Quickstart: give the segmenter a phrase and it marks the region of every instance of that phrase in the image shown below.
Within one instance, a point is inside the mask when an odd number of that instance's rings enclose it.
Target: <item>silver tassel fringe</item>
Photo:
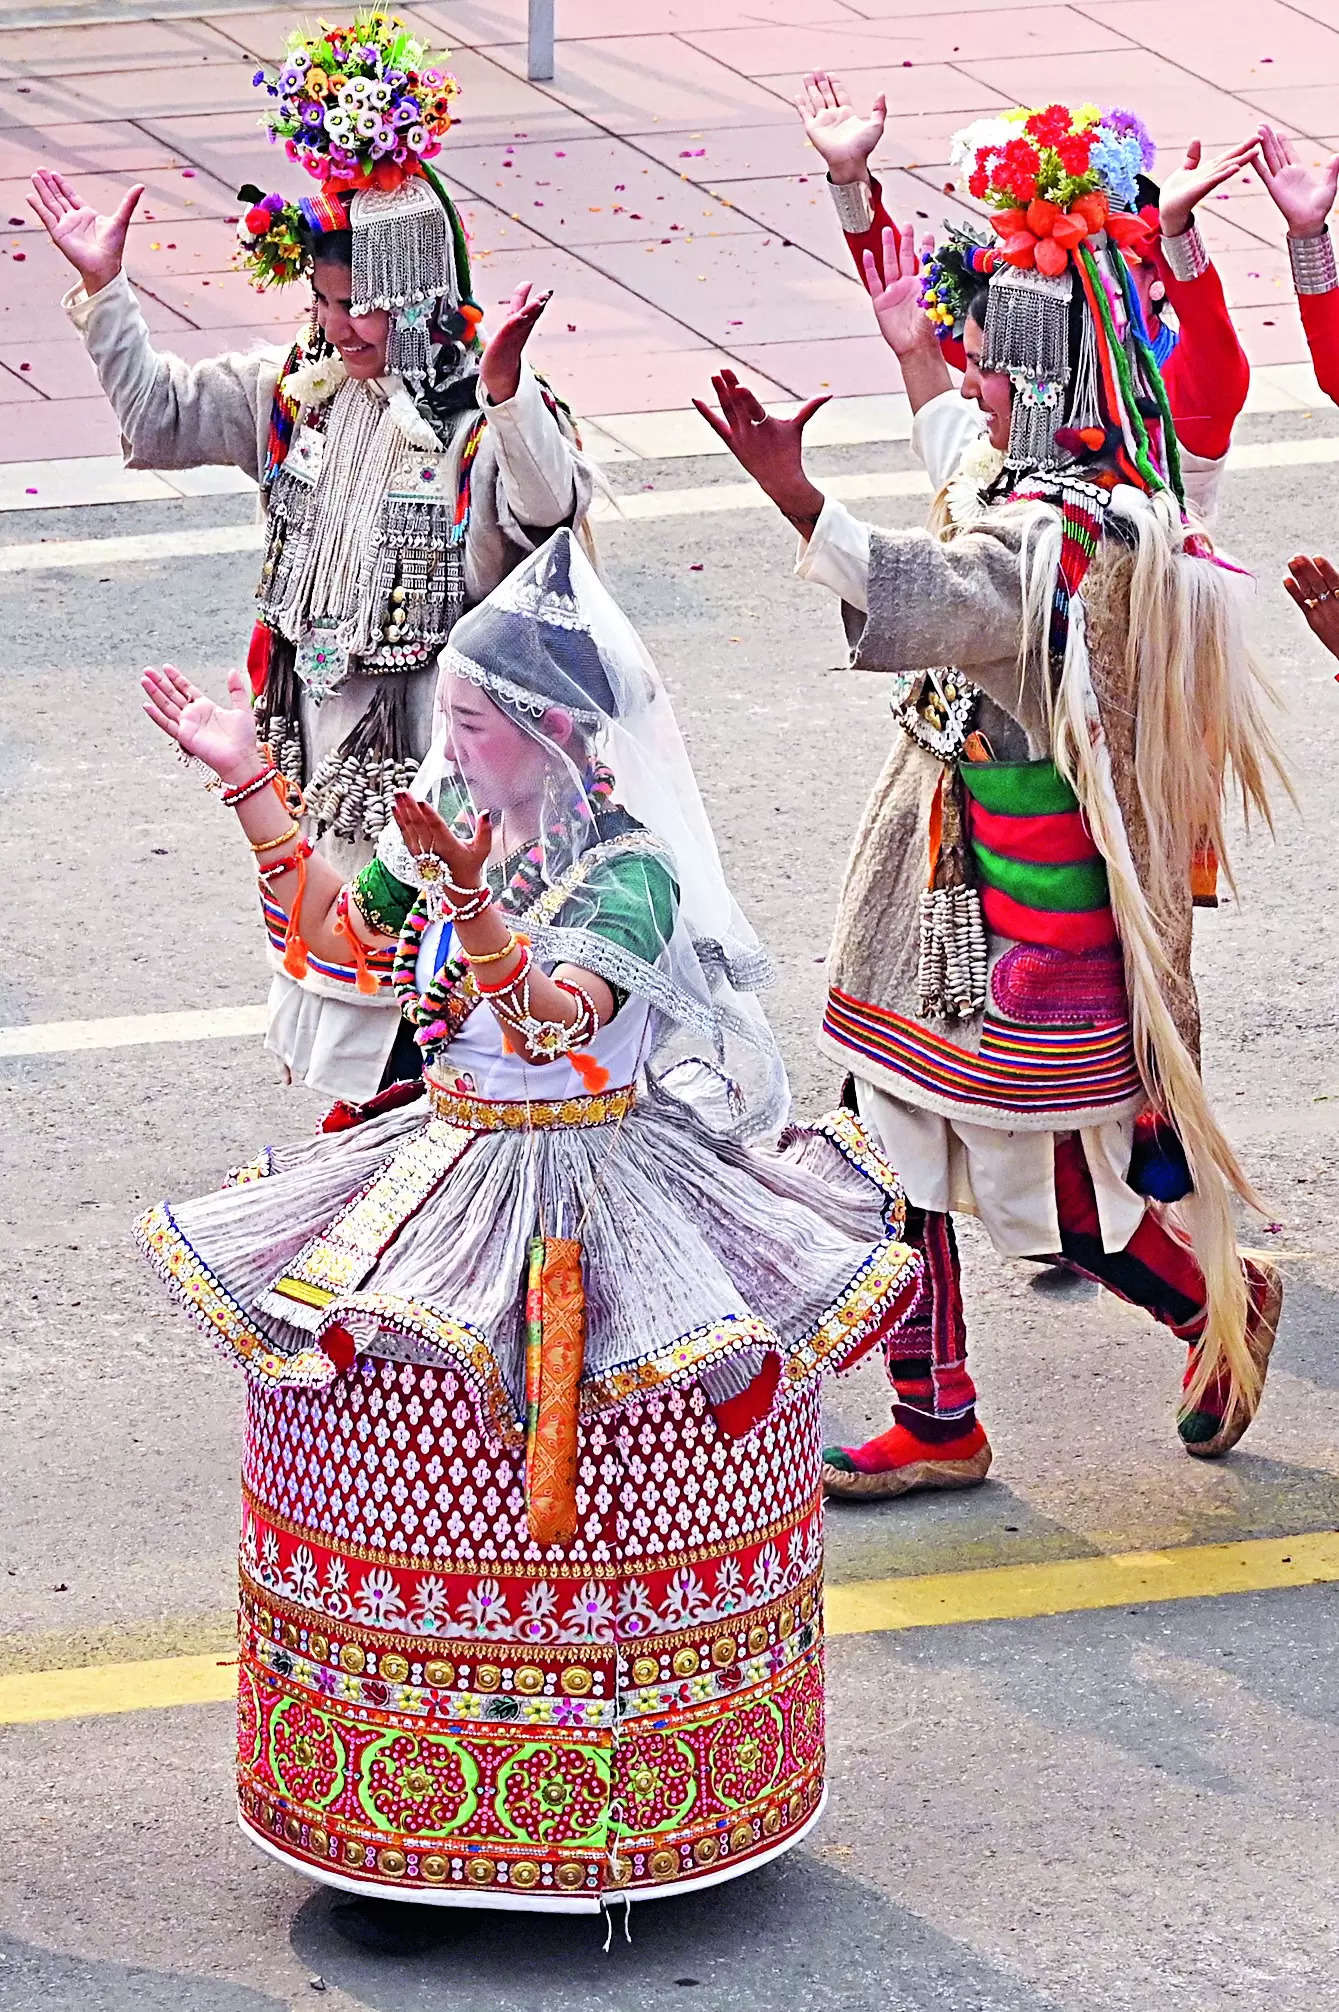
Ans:
[[[392,310],[445,296],[450,307],[459,303],[452,236],[447,212],[426,180],[415,176],[390,193],[373,189],[360,192],[351,202],[353,313],[363,313],[375,308]]]

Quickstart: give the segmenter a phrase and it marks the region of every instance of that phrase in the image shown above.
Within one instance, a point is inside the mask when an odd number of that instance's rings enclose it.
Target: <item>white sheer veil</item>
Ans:
[[[572,963],[597,973],[620,992],[646,998],[654,1011],[648,1073],[658,1093],[683,1099],[714,1129],[749,1139],[773,1134],[786,1121],[789,1094],[780,1055],[756,994],[774,979],[773,966],[732,895],[668,692],[640,638],[569,531],[561,528],[457,624],[441,657],[433,744],[413,788],[463,827],[508,795],[494,747],[486,761],[471,760],[464,692],[479,691],[545,753],[541,830],[529,853],[531,877],[546,894],[525,924],[537,960],[547,968]],[[381,856],[397,877],[416,883],[414,863],[393,824],[382,838]],[[614,913],[596,891],[611,888]]]

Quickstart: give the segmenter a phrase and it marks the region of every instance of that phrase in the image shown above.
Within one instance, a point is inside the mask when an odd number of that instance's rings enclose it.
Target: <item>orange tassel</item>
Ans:
[[[309,958],[308,949],[300,933],[300,912],[307,881],[306,852],[299,847],[296,866],[297,885],[285,935],[283,969],[291,977],[299,980],[307,974]]]
[[[581,1052],[572,1054],[570,1058],[573,1069],[589,1093],[596,1094],[608,1087],[611,1078],[609,1072],[588,1053]]]
[[[356,988],[359,993],[368,996],[375,996],[379,990],[378,982],[369,967],[366,948],[356,930],[349,914],[349,891],[347,886],[341,889],[336,903],[335,932],[349,941],[357,974]]]

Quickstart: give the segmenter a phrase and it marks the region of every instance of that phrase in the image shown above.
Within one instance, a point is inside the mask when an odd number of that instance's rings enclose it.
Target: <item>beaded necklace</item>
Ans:
[[[423,1051],[426,1064],[459,1033],[479,1001],[468,960],[458,955],[447,960],[420,993],[417,980],[417,966],[422,940],[431,918],[421,893],[399,934],[390,980],[404,1018],[416,1029],[415,1042]],[[508,860],[485,873],[489,881],[504,881],[497,894],[498,904],[510,917],[520,920],[543,893],[544,840],[538,838],[524,850],[509,879],[504,879]],[[609,803],[615,782],[610,770],[597,763],[583,777],[583,795],[597,829],[600,809]],[[567,834],[563,819],[555,814],[549,834],[558,840]]]

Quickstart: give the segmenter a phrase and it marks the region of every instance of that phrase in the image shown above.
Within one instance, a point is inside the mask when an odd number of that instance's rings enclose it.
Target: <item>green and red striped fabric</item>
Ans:
[[[982,908],[987,925],[994,933],[1025,943],[1079,952],[1116,943],[1105,864],[1087,829],[1076,796],[1052,761],[1025,763],[963,763],[959,771],[968,794],[968,834],[981,882]]]

